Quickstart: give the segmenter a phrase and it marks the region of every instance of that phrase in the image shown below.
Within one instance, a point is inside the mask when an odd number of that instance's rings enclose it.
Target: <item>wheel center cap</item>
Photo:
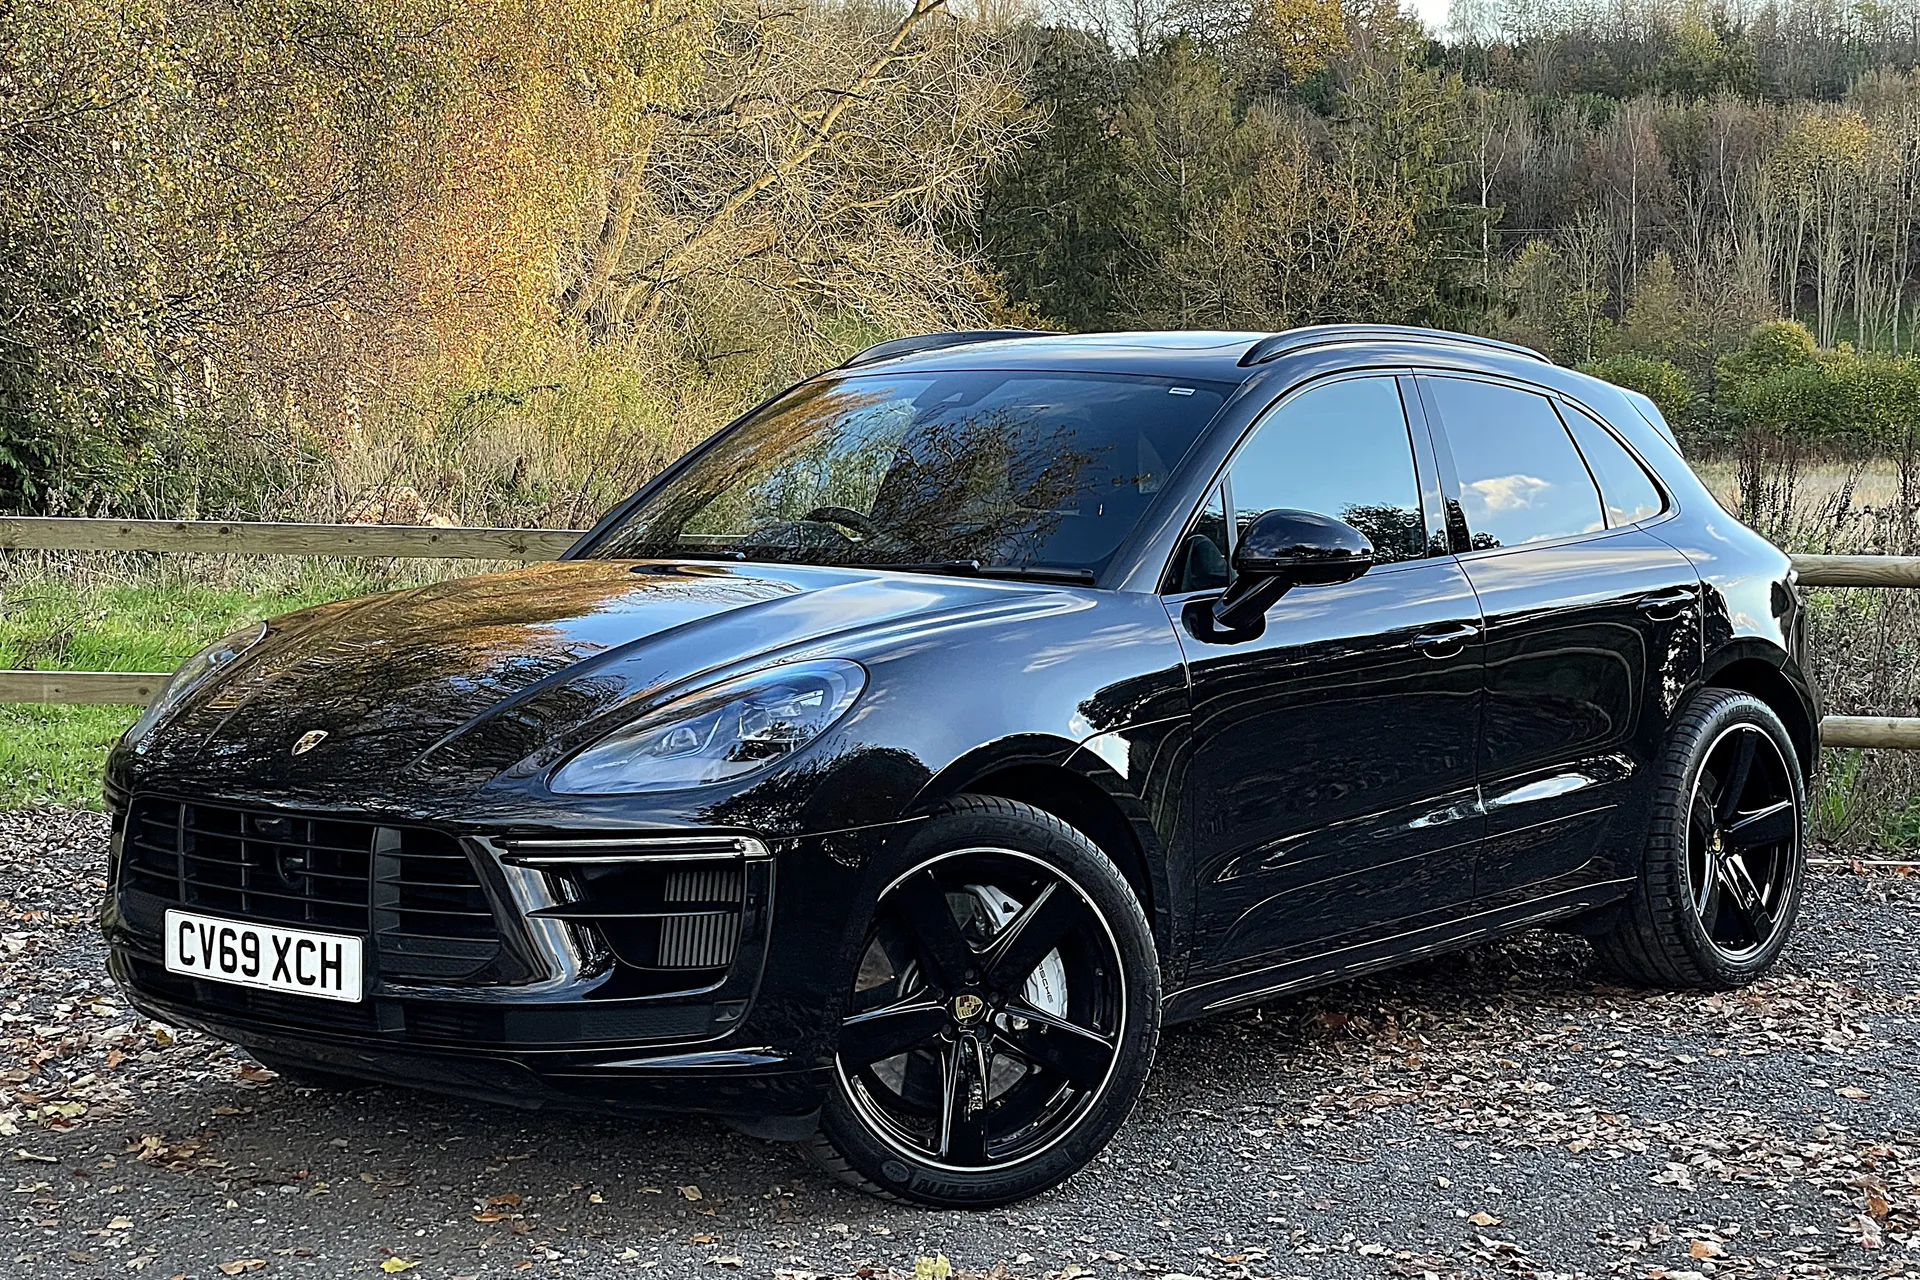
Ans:
[[[1724,849],[1724,840],[1722,832],[1715,830],[1711,835],[1709,843],[1712,850],[1716,852],[1722,852]]]
[[[951,1010],[955,1019],[962,1024],[969,1024],[978,1020],[987,1008],[984,1001],[979,995],[964,993],[954,997],[951,1002]]]

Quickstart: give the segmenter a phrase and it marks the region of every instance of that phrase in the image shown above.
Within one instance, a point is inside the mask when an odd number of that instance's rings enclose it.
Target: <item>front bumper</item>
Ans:
[[[745,1119],[807,1115],[820,1107],[831,1069],[767,1049],[681,1048],[669,1042],[647,1041],[582,1049],[535,1042],[468,1045],[337,1033],[254,1017],[228,1008],[219,996],[181,1002],[156,993],[129,964],[127,950],[114,946],[108,967],[135,1010],[168,1024],[196,1029],[267,1057],[392,1086],[417,1088],[525,1110],[554,1106],[575,1110],[670,1111]]]
[[[286,846],[247,837],[257,807],[237,817],[221,843],[195,829],[218,825],[208,801],[178,808],[178,849],[189,850],[175,881],[141,835],[142,798],[114,804],[113,887],[101,913],[112,975],[139,1011],[171,1024],[193,1027],[263,1055],[337,1073],[513,1105],[670,1110],[743,1118],[803,1116],[818,1108],[830,1078],[833,1036],[858,940],[852,916],[868,867],[898,826],[761,843],[725,833],[637,833],[622,845],[605,832],[457,833],[497,924],[501,942],[490,962],[456,978],[422,979],[417,938],[387,931],[408,909],[380,907],[385,883],[407,883],[411,853],[396,853],[398,873],[384,876],[377,851],[368,864],[367,978],[363,1001],[348,1003],[259,990],[168,972],[159,922],[168,906],[253,920],[254,909],[313,911],[276,893],[200,883],[206,871],[184,866],[205,847],[248,865],[234,876],[262,878],[267,849],[284,864]],[[717,932],[698,919],[668,928],[661,898],[687,897],[686,885],[722,885],[738,907]],[[555,852],[584,839],[588,872],[557,863]],[[710,845],[733,838],[745,852],[735,861],[717,859]],[[693,964],[679,972],[650,966],[671,957]],[[269,822],[300,816],[267,810]],[[609,854],[631,859],[615,872]]]

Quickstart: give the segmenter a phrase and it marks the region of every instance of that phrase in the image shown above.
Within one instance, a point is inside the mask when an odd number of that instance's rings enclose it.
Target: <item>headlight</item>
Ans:
[[[238,630],[220,639],[186,660],[163,686],[127,733],[125,741],[137,745],[190,694],[222,667],[254,646],[267,632],[267,623],[261,622]]]
[[[810,743],[849,711],[865,685],[865,672],[857,663],[841,660],[815,660],[766,669],[738,677],[675,700],[624,727],[576,755],[558,770],[551,781],[553,791],[570,794],[632,793],[684,789],[730,780],[772,766]]]

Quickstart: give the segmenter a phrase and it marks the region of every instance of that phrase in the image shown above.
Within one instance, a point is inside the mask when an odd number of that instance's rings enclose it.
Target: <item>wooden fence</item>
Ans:
[[[227,554],[521,560],[553,559],[577,541],[583,531],[454,527],[0,517],[0,550],[223,553]],[[0,702],[91,704],[145,704],[167,677],[167,673],[0,670]],[[1920,587],[1920,557],[1796,555],[1792,560],[1802,586]],[[1822,721],[1821,738],[1826,746],[1920,750],[1920,718],[1829,716]]]

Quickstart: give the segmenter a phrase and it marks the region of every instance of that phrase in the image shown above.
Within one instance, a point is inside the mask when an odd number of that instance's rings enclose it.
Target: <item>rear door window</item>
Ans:
[[[1551,401],[1543,396],[1504,385],[1460,378],[1426,377],[1423,383],[1438,412],[1455,466],[1472,551],[1548,542],[1601,531],[1606,527],[1597,488]]]

